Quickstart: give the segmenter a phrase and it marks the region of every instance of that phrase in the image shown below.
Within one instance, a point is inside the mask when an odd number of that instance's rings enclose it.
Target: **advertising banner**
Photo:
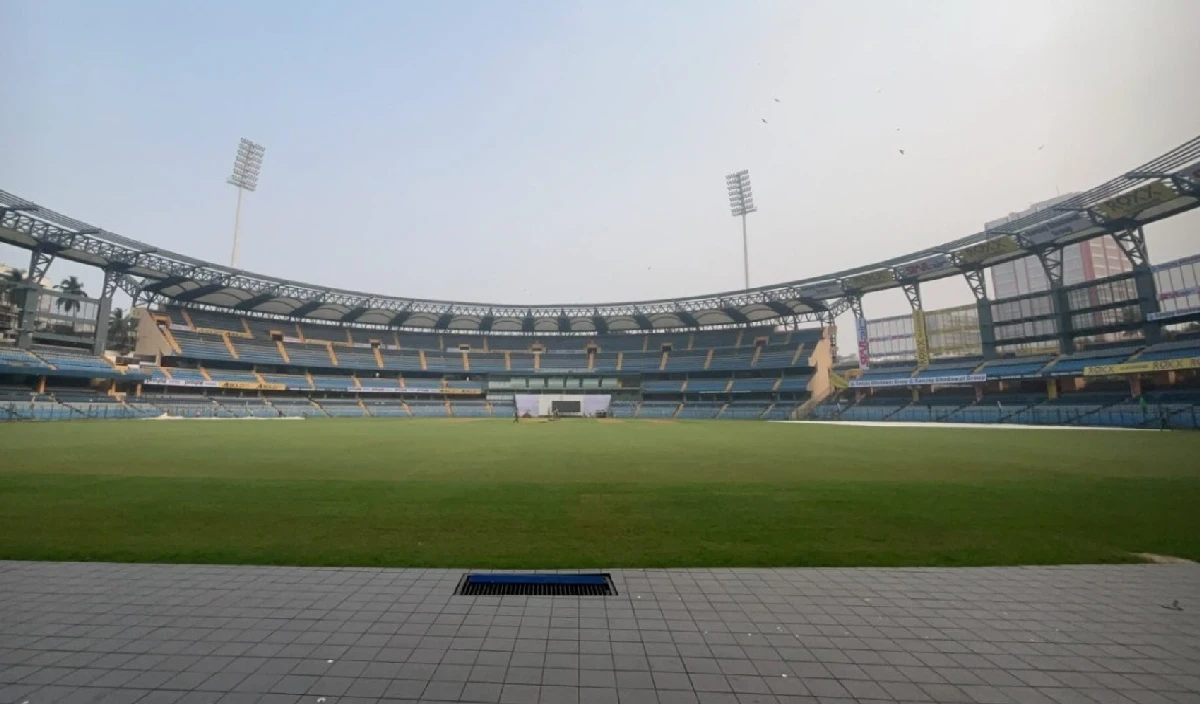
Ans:
[[[1178,192],[1171,185],[1161,182],[1155,182],[1103,202],[1098,205],[1097,209],[1106,217],[1110,219],[1130,218],[1150,207],[1171,201],[1178,197]]]
[[[838,282],[824,282],[801,287],[799,291],[799,296],[807,298],[820,299],[825,299],[836,298],[842,296],[844,292],[842,285]]]
[[[954,268],[953,260],[948,255],[939,255],[919,261],[896,267],[895,272],[900,279],[917,279],[924,275],[950,270]]]
[[[1146,316],[1146,321],[1153,321],[1166,320],[1174,318],[1187,316],[1196,313],[1200,313],[1200,307],[1189,307],[1187,308],[1170,311],[1162,311],[1150,314]]]
[[[978,383],[986,381],[986,375],[980,374],[970,375],[952,375],[936,377],[909,378],[909,377],[874,380],[866,380],[858,379],[848,382],[851,388],[927,386],[939,386],[958,385]]]
[[[992,240],[970,246],[958,251],[960,257],[964,262],[978,263],[999,256],[1022,251],[1014,237],[1006,235]]]
[[[928,366],[930,359],[930,355],[927,330],[924,311],[920,309],[915,309],[912,315],[917,362],[919,366]]]
[[[239,381],[222,381],[215,384],[220,388],[225,389],[250,390],[279,391],[283,391],[287,389],[286,385],[275,383],[243,382]]]
[[[1073,214],[1045,223],[1034,226],[1020,233],[1023,238],[1033,245],[1039,245],[1047,243],[1085,231],[1091,228],[1096,227],[1089,218],[1079,214]]]
[[[855,290],[862,291],[872,288],[877,288],[885,286],[895,282],[895,278],[891,270],[884,269],[847,278],[845,282],[848,287]]]
[[[1183,370],[1200,368],[1200,357],[1138,362],[1085,367],[1083,371],[1084,376],[1101,376]]]
[[[151,379],[144,384],[160,384],[168,386],[193,387],[212,388],[216,388],[219,384],[213,381],[203,380],[174,379],[167,380]]]
[[[858,318],[856,321],[859,364],[860,369],[865,370],[869,370],[869,342],[867,330],[867,322],[865,318]]]

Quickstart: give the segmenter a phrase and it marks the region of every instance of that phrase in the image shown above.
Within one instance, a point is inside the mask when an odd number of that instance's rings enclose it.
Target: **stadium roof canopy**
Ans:
[[[865,293],[972,272],[1042,250],[1111,233],[1125,232],[1200,206],[1200,137],[1196,137],[1141,167],[1054,205],[989,230],[910,254],[822,276],[750,289],[676,298],[619,303],[510,305],[445,301],[373,294],[307,284],[235,269],[156,248],[57,213],[9,193],[0,190],[0,241],[34,251],[40,257],[57,257],[103,268],[109,281],[138,298],[324,321],[463,331],[586,332],[683,328],[819,320],[849,309],[851,300]]]

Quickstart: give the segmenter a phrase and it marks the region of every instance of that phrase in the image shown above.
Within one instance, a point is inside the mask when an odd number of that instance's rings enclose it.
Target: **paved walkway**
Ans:
[[[834,569],[613,571],[620,596],[607,598],[476,598],[451,596],[462,571],[338,569],[0,562],[0,702],[352,702],[373,701],[571,702],[1012,701],[1194,701],[1200,698],[1200,564],[970,569]]]

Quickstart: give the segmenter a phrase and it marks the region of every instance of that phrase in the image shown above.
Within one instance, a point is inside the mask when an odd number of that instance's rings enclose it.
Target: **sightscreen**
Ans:
[[[581,402],[578,400],[554,400],[552,403],[552,411],[564,414],[577,414],[581,413]]]

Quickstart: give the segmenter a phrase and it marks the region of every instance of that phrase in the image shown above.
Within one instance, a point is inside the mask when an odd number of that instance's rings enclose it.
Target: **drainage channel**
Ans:
[[[486,596],[601,596],[617,595],[617,591],[608,573],[580,574],[529,573],[523,574],[479,573],[466,573],[461,579],[454,594],[459,595]]]

